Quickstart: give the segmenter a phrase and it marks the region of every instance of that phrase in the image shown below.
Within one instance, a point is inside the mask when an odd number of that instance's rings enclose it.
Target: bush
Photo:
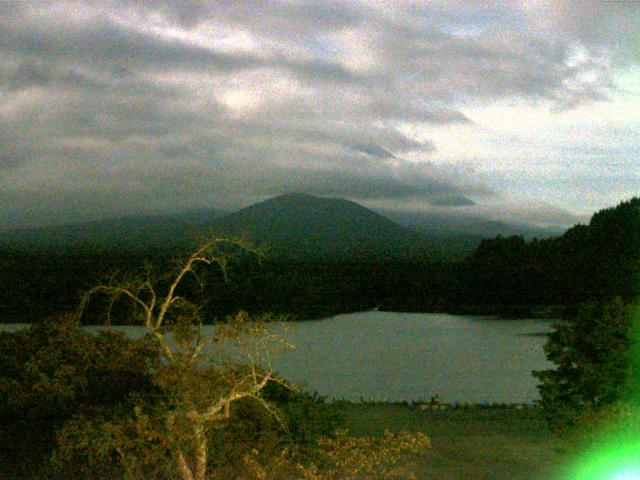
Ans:
[[[53,453],[53,471],[46,471],[46,475],[61,478],[115,478],[125,472],[128,478],[156,478],[173,474],[170,450],[166,442],[174,435],[161,420],[171,401],[171,397],[187,383],[193,385],[202,372],[187,370],[176,376],[176,370],[161,366],[156,342],[145,338],[133,341],[120,332],[106,331],[92,334],[80,329],[70,316],[47,319],[24,330],[0,333],[0,410],[2,450],[0,465],[5,473],[13,469],[15,478],[46,476],[44,472],[17,470],[22,465],[47,465],[49,456]],[[335,425],[329,420],[326,427],[311,433],[315,426],[309,421],[320,423],[318,409],[329,407],[316,397],[289,391],[279,383],[268,389],[275,405],[283,410],[281,418],[288,419],[288,411],[301,413],[281,425],[270,413],[250,399],[236,403],[225,429],[210,433],[212,466],[236,462],[256,445],[279,447],[307,436],[324,435]],[[189,388],[190,393],[206,397],[207,391],[197,392]]]
[[[59,430],[56,441],[58,445],[53,457],[56,475],[61,478],[112,478],[123,473],[127,479],[160,478],[174,478],[178,473],[172,451],[175,442],[182,442],[182,450],[188,453],[192,450],[187,432],[180,431],[180,422],[169,430],[165,421],[168,411],[177,411],[166,391],[156,391],[153,396],[132,396],[128,408],[118,411],[112,410],[106,415],[102,412],[74,417]],[[271,405],[272,411],[266,410],[263,404],[248,397],[231,404],[230,416],[226,422],[208,432],[208,449],[210,453],[206,470],[213,472],[224,472],[225,478],[242,469],[246,458],[257,450],[263,462],[278,457],[283,450],[295,450],[299,458],[308,457],[310,449],[315,449],[320,438],[331,439],[343,422],[338,407],[326,403],[322,397],[292,390],[283,383],[274,382],[264,389],[263,399]]]
[[[24,330],[0,333],[0,421],[3,427],[0,433],[1,454],[0,462],[5,473],[14,471],[16,478],[24,478],[29,474],[18,469],[30,464],[43,466],[55,446],[56,430],[75,415],[94,415],[99,412],[122,410],[132,392],[149,392],[154,390],[151,373],[158,360],[158,352],[154,345],[145,340],[132,340],[120,333],[109,331],[92,334],[81,330],[69,316],[46,319]]]
[[[158,408],[154,399],[136,398],[131,400],[127,408],[107,412],[95,411],[90,414],[77,415],[65,423],[56,436],[56,447],[52,456],[53,477],[62,479],[75,478],[90,478],[98,480],[106,480],[114,478],[140,479],[153,478],[174,478],[175,473],[168,443],[173,434],[153,411]],[[145,404],[145,411],[140,408],[141,404]]]
[[[156,346],[146,341],[133,341],[120,332],[102,331],[95,335],[81,330],[70,317],[48,319],[22,331],[0,333],[0,417],[6,418],[25,417],[32,419],[64,420],[91,407],[114,405],[125,400],[131,392],[149,391],[152,387],[151,369],[158,357]]]
[[[332,437],[335,431],[344,426],[344,416],[341,408],[334,404],[328,404],[325,398],[315,393],[302,392],[287,386],[287,381],[281,383],[271,383],[264,390],[263,397],[277,407],[282,413],[286,423],[285,427],[290,441],[299,446],[307,446],[314,445],[319,438]]]
[[[223,478],[259,480],[267,479],[276,480],[305,479],[310,480],[366,480],[370,479],[389,480],[401,480],[416,479],[417,460],[431,445],[429,439],[421,433],[392,433],[385,430],[384,435],[376,437],[363,437],[355,438],[348,435],[346,431],[337,431],[333,438],[317,440],[316,448],[308,455],[301,456],[296,449],[284,449],[278,455],[267,458],[262,453],[255,449],[243,457],[243,465],[234,473]]]
[[[555,325],[555,329],[544,348],[548,359],[556,365],[556,369],[534,372],[534,376],[542,382],[538,387],[541,395],[541,405],[550,426],[556,430],[564,430],[578,423],[582,415],[589,411],[596,412],[622,398],[628,391],[634,368],[631,362],[632,310],[630,306],[618,298],[608,302],[589,303],[581,305],[574,316],[568,321]]]

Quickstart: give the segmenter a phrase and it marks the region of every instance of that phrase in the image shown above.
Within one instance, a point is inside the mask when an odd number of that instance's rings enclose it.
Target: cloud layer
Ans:
[[[520,208],[536,199],[512,193],[543,182],[546,150],[541,147],[531,152],[530,163],[513,158],[511,174],[499,160],[521,150],[522,134],[499,128],[501,112],[512,113],[515,104],[562,119],[562,128],[572,125],[571,112],[597,109],[627,95],[619,80],[631,74],[631,88],[637,88],[638,48],[636,35],[640,6],[631,2],[457,1],[300,2],[296,1],[102,1],[5,2],[0,5],[0,104],[0,225],[5,226],[204,206],[235,207],[273,194],[295,191],[337,196],[399,208],[409,204],[426,208]],[[580,209],[578,203],[560,195],[556,199],[562,208]],[[575,158],[583,162],[598,145],[588,144]],[[618,158],[638,151],[637,142],[614,153]],[[617,173],[617,178],[639,173],[631,167]],[[584,207],[588,209],[605,201],[603,194]],[[606,125],[630,134],[632,127]],[[493,118],[485,112],[493,105],[499,105]],[[585,127],[603,135],[596,122]],[[622,196],[632,188],[628,185],[614,192]],[[585,173],[601,181],[596,170]],[[541,201],[554,193],[541,191]]]

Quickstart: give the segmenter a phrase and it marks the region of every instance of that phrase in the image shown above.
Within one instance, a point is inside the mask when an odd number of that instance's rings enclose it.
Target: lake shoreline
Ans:
[[[294,323],[307,322],[315,322],[329,319],[337,316],[377,311],[386,313],[415,314],[441,314],[455,316],[477,316],[490,317],[495,319],[516,320],[534,319],[547,320],[556,320],[564,318],[566,312],[569,307],[564,305],[532,305],[528,306],[514,305],[481,305],[462,304],[455,306],[450,306],[446,308],[437,308],[426,310],[403,309],[397,306],[388,308],[384,305],[363,309],[332,311],[326,311],[321,314],[306,317],[289,314],[273,315],[274,322]],[[122,323],[103,324],[99,323],[82,323],[82,326],[98,327],[103,326],[127,326],[136,327],[140,324]],[[0,325],[29,325],[35,322],[13,319],[10,321],[0,322]],[[224,323],[226,319],[220,318],[202,325],[214,325],[218,323]],[[255,313],[256,316],[265,315],[266,312]]]
[[[293,324],[274,323],[267,326],[269,333],[296,347],[273,353],[268,360],[271,369],[303,391],[316,392],[329,400],[428,403],[434,397],[442,404],[470,403],[483,404],[533,404],[539,397],[537,382],[530,372],[546,370],[552,367],[544,356],[543,348],[546,338],[542,335],[532,335],[551,331],[551,322],[541,319],[506,320],[495,317],[368,311],[335,316],[316,322],[301,322]],[[148,332],[142,326],[84,326],[89,331],[111,328],[134,338],[140,338]],[[0,330],[18,330],[26,328],[26,324],[4,324]],[[203,326],[204,335],[216,327]]]

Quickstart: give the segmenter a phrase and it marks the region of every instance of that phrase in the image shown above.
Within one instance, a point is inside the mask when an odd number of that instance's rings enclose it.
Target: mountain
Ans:
[[[202,226],[209,224],[216,218],[222,216],[225,212],[213,209],[200,209],[161,215],[143,215],[112,218],[74,224],[15,229],[0,232],[0,245],[11,245],[30,248],[46,248],[75,247],[88,245],[104,247],[113,247],[137,250],[175,249],[184,246],[194,234],[202,230]]]
[[[132,216],[74,224],[11,230],[0,232],[0,246],[8,244],[25,248],[63,248],[84,246],[121,249],[129,251],[174,251],[188,248],[193,237],[210,232],[225,236],[242,236],[266,247],[271,257],[291,259],[336,260],[362,259],[374,257],[379,259],[400,258],[460,259],[471,253],[479,243],[482,237],[475,235],[442,234],[431,231],[417,232],[361,205],[344,199],[319,197],[306,194],[293,193],[279,196],[257,203],[230,214],[211,209],[199,210],[160,215]]]
[[[424,237],[356,203],[338,198],[323,198],[305,194],[294,193],[282,195],[255,204],[231,214],[214,220],[212,228],[224,235],[245,236],[256,242],[266,244],[273,255],[278,257],[331,259],[362,258],[372,256],[385,257],[406,257],[416,255],[430,255],[441,252]]]

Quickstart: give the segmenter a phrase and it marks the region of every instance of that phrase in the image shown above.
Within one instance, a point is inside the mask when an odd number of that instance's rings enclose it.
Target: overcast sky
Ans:
[[[594,211],[640,194],[640,2],[573,0],[294,1],[97,0],[50,2],[0,1],[0,227],[66,222],[133,213],[207,207],[234,208],[281,193],[293,191],[348,198],[368,206],[460,213],[539,224],[572,225]]]

